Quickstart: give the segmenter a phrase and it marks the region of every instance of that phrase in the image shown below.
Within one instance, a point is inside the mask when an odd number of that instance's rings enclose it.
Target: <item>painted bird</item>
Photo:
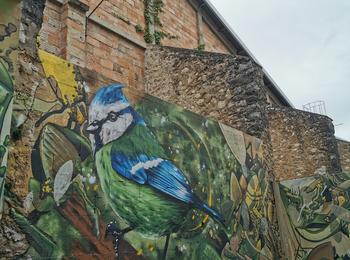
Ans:
[[[153,134],[148,128],[143,119],[130,105],[122,90],[123,86],[118,84],[114,84],[98,90],[89,107],[89,124],[87,128],[94,151],[96,167],[102,189],[113,211],[131,225],[127,230],[118,231],[115,226],[111,229],[114,234],[120,236],[131,230],[135,230],[146,237],[163,236],[177,231],[181,226],[187,213],[194,208],[199,209],[207,214],[220,223],[225,223],[220,214],[203,202],[195,195],[182,171],[175,166],[167,157],[162,147]]]

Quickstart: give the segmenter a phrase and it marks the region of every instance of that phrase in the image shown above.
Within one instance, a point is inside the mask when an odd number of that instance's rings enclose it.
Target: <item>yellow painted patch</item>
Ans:
[[[153,244],[148,244],[148,247],[149,251],[152,251],[150,252],[154,251],[155,247]]]
[[[75,80],[75,74],[73,65],[67,61],[60,58],[54,55],[41,50],[39,50],[38,53],[44,69],[45,73],[47,77],[51,76],[54,77],[57,82],[63,98],[66,102],[68,100],[72,101],[74,96],[77,94],[76,90],[77,86],[77,82]]]
[[[338,199],[339,206],[342,206],[346,201],[345,197],[343,196],[339,196]]]
[[[143,254],[143,249],[139,249],[139,251],[138,249],[136,253],[137,255],[138,256],[144,255]]]
[[[77,114],[77,120],[81,125],[85,120],[85,118],[80,109],[78,109]]]
[[[97,191],[99,187],[96,183],[93,187],[93,190],[96,191]]]

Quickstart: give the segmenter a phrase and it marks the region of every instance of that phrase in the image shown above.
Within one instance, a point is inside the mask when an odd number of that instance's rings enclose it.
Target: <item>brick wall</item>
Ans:
[[[60,5],[56,2],[52,1],[47,1],[44,11],[43,18],[43,22],[39,39],[40,45],[41,48],[46,50],[49,52],[58,56],[63,56],[63,48],[67,44],[65,44],[63,36],[62,27],[64,26],[61,20],[61,9]]]
[[[109,78],[114,81],[121,82],[128,86],[140,89],[143,89],[144,61],[144,49],[132,43],[127,40],[112,33],[93,22],[88,24],[88,30],[89,32],[87,37],[86,52],[86,65],[88,69],[91,69]]]
[[[44,21],[40,33],[40,48],[68,60],[74,64],[93,70],[111,79],[139,89],[143,89],[144,67],[144,51],[147,46],[143,38],[144,34],[137,31],[135,27],[145,28],[144,5],[144,0],[114,0],[104,1],[91,16],[90,13],[95,9],[101,0],[70,0],[63,4],[64,1],[54,0],[47,0],[43,18]],[[197,13],[194,7],[186,0],[180,0],[176,1],[164,0],[163,12],[159,15],[163,27],[156,26],[156,30],[161,30],[175,37],[171,39],[164,38],[161,44],[168,46],[195,49],[199,46],[199,29],[203,35],[206,51],[229,53],[229,51],[206,22],[203,21],[203,26],[199,28]],[[89,20],[85,18],[90,15]]]
[[[338,150],[341,162],[342,170],[346,172],[350,172],[350,142],[345,141],[337,139]]]
[[[217,52],[229,54],[230,52],[229,50],[224,44],[215,34],[213,31],[205,21],[203,21],[203,34],[204,38],[205,50],[211,52]]]
[[[144,0],[110,0],[108,1],[104,1],[96,10],[92,15],[96,16],[102,20],[107,23],[112,27],[117,28],[125,33],[130,35],[139,41],[143,41],[143,34],[136,32],[135,26],[138,25],[142,27],[140,28],[145,28],[144,9]],[[101,0],[90,0],[88,4],[90,8],[90,12],[93,11],[100,1]]]
[[[173,35],[179,37],[176,39],[164,39],[163,45],[177,47],[193,49],[197,48],[199,39],[198,40],[197,21],[197,14],[195,9],[185,0],[180,0],[175,1],[171,0],[164,0],[164,11],[160,14],[160,18],[164,25],[164,31],[171,33]]]

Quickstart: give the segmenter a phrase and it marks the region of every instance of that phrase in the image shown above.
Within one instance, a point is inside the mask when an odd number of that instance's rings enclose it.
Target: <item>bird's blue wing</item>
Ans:
[[[116,172],[118,174],[130,180],[134,181],[139,184],[145,184],[148,178],[146,173],[142,167],[138,170],[134,172],[132,171],[135,166],[140,163],[145,163],[151,159],[150,157],[143,155],[133,157],[124,155],[123,153],[113,153],[112,151],[111,157],[112,167]]]
[[[187,180],[181,171],[169,161],[161,158],[149,156],[144,154],[132,156],[127,156],[122,153],[116,152],[111,154],[112,167],[116,172],[118,174],[141,185],[148,185],[162,193],[170,196],[186,203],[194,203],[194,195]]]
[[[147,169],[145,171],[148,177],[148,184],[152,187],[172,197],[187,203],[194,203],[193,199],[194,197],[193,192],[190,187],[188,182],[181,171],[169,161],[163,160],[158,166]]]

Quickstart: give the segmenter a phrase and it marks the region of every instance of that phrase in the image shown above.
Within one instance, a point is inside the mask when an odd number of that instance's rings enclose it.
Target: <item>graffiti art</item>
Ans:
[[[341,173],[332,175],[325,173],[317,176],[305,178],[283,181],[279,184],[279,188],[280,195],[278,199],[283,206],[281,212],[278,212],[281,221],[280,226],[281,232],[288,241],[285,245],[289,256],[295,259],[350,259],[350,239],[349,235],[350,225],[350,205],[349,201],[350,191],[350,174],[346,173]]]
[[[0,57],[0,216],[3,208],[3,201],[5,182],[5,176],[7,168],[7,158],[8,150],[7,148],[9,144],[10,140],[10,136],[11,116],[12,108],[11,110],[13,95],[13,87],[12,80],[3,61],[2,61]]]
[[[16,100],[17,107],[31,107],[25,110],[26,116],[33,118],[33,143],[31,153],[31,163],[26,195],[21,208],[12,208],[12,217],[25,233],[30,245],[23,257],[29,257],[33,259],[70,257],[82,259],[113,259],[117,256],[122,259],[271,259],[275,253],[275,246],[272,242],[271,227],[273,220],[273,214],[269,183],[262,158],[262,142],[258,139],[142,92],[127,88],[118,83],[95,85],[84,78],[83,70],[43,51],[39,51],[44,77],[33,89],[34,97],[26,101]]]
[[[17,22],[18,17],[16,14],[19,1],[0,1],[1,8],[0,23],[0,218],[1,218],[3,206],[5,181],[7,167],[8,147],[10,139],[11,116],[12,112],[12,104],[14,88],[13,87],[13,81],[14,65],[17,56],[18,36]]]

